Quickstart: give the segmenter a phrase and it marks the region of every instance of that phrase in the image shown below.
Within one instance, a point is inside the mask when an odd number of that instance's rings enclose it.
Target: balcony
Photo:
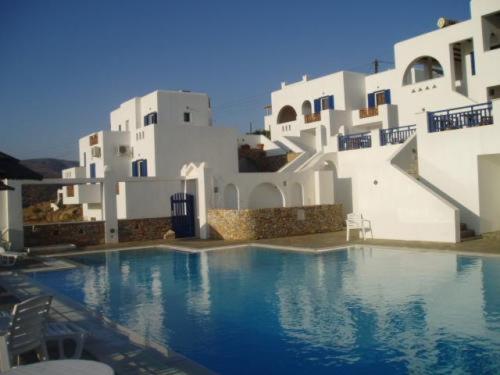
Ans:
[[[492,102],[488,102],[482,104],[464,107],[455,108],[446,110],[428,113],[428,132],[437,132],[460,129],[464,128],[481,126],[493,124],[492,109]]]
[[[359,118],[362,119],[379,115],[378,107],[373,107],[371,108],[364,108],[359,110]]]
[[[304,115],[304,121],[306,124],[316,122],[321,120],[321,113],[317,112],[319,113],[315,113]]]
[[[371,135],[370,131],[365,133],[361,133],[348,135],[338,135],[338,147],[339,151],[355,150],[357,149],[370,148],[372,144]]]
[[[352,122],[353,126],[376,126],[384,128],[388,128],[392,127],[397,126],[397,106],[390,104],[384,104],[376,107],[364,108],[357,110],[352,110]]]
[[[409,126],[405,126],[396,128],[384,129],[380,129],[380,142],[381,146],[392,144],[399,144],[403,143],[412,135],[416,132],[416,125],[411,125]]]

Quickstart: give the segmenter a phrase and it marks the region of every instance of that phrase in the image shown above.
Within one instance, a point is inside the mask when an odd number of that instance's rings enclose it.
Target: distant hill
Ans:
[[[78,166],[80,164],[76,161],[65,160],[50,158],[38,158],[36,159],[30,159],[22,160],[21,163],[25,166],[40,174],[46,178],[61,178],[61,171],[64,169]]]
[[[79,165],[79,162],[49,158],[39,158],[37,159],[28,159],[21,161],[23,165],[42,175],[45,178],[61,178],[61,173],[63,169],[74,167]],[[45,202],[55,202],[57,197],[57,190],[61,185],[28,185],[23,187],[23,207],[27,207]]]

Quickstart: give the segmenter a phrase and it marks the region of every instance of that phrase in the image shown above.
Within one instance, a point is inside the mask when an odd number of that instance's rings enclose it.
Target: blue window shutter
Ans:
[[[132,175],[133,177],[137,177],[138,175],[138,166],[137,161],[133,161],[132,164]]]
[[[319,99],[315,99],[314,102],[314,113],[318,113],[321,112],[321,100]]]
[[[148,176],[147,169],[147,161],[145,158],[143,161],[142,159],[141,166],[141,176],[146,177]]]
[[[335,96],[331,95],[328,97],[329,109],[333,109],[335,108],[334,103],[334,97]]]
[[[471,62],[471,73],[472,75],[476,75],[476,70],[475,57],[474,52],[471,52],[470,56]]]
[[[391,94],[390,90],[385,90],[384,93],[385,99],[385,103],[387,104],[391,104]]]
[[[90,170],[90,178],[96,178],[96,167],[95,163],[91,163],[89,166]]]
[[[368,93],[368,107],[371,108],[375,107],[375,95],[374,93],[370,93],[369,95]]]

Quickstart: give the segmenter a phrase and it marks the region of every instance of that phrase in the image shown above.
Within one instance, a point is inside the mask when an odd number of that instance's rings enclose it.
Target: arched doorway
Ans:
[[[416,59],[409,65],[405,72],[403,79],[403,85],[409,85],[417,83],[436,78],[442,77],[444,73],[442,66],[437,59],[430,56],[424,56]]]
[[[254,188],[251,192],[249,198],[249,205],[248,205],[250,209],[267,208],[273,208],[284,207],[284,198],[282,193],[279,188],[275,185],[271,183],[261,183]]]
[[[302,115],[307,116],[305,115],[310,115],[312,112],[312,106],[310,101],[307,100],[303,102],[302,107]]]
[[[277,121],[278,124],[296,121],[297,115],[297,114],[293,107],[286,105],[280,110],[278,114]]]

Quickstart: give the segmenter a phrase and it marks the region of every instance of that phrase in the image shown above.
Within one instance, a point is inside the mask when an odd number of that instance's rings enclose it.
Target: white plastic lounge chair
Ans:
[[[363,218],[362,214],[356,213],[351,213],[347,215],[346,225],[347,231],[346,236],[346,240],[349,241],[350,239],[350,229],[359,229],[361,232],[363,240],[367,239],[366,238],[366,230],[369,230],[373,237],[371,229],[371,224],[369,220]]]
[[[17,261],[25,257],[26,253],[7,251],[1,245],[0,248],[0,267],[11,267],[15,265]]]

